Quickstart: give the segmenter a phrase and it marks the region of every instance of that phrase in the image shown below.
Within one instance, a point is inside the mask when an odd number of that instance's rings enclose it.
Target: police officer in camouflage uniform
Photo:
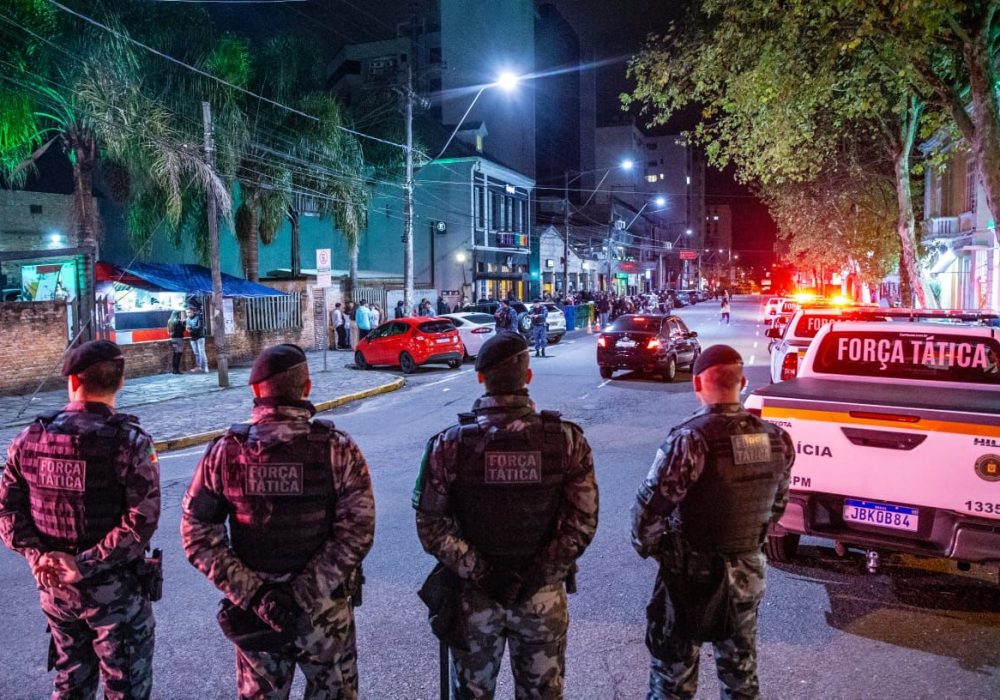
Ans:
[[[266,349],[255,361],[250,378],[255,399],[251,423],[236,425],[210,445],[198,466],[183,503],[181,531],[186,557],[226,596],[223,605],[237,605],[283,637],[287,643],[267,651],[237,647],[237,685],[240,698],[288,698],[296,664],[306,677],[306,698],[353,700],[358,692],[352,579],[373,542],[375,518],[373,494],[367,462],[351,438],[328,421],[310,420],[316,411],[306,399],[311,387],[306,356],[298,346],[285,344]]]
[[[68,378],[69,402],[62,410],[41,415],[12,441],[0,486],[0,540],[27,559],[40,591],[41,607],[48,620],[52,647],[50,660],[56,671],[52,698],[95,698],[99,676],[103,676],[106,698],[150,698],[155,624],[151,605],[142,589],[139,572],[145,549],[157,527],[160,511],[159,467],[151,438],[139,427],[137,418],[114,411],[115,395],[123,386],[124,358],[116,344],[105,340],[83,343],[67,355],[62,372]]]
[[[562,698],[568,615],[566,595],[567,581],[575,571],[575,563],[593,538],[598,520],[598,494],[590,448],[578,426],[562,420],[557,412],[537,412],[526,388],[531,379],[527,342],[518,334],[502,333],[486,342],[477,358],[476,370],[487,391],[458,423],[432,438],[428,443],[414,495],[418,535],[425,550],[458,578],[459,619],[464,644],[451,644],[453,698],[492,698],[505,646],[509,644],[517,698]]]
[[[738,398],[746,382],[741,355],[729,346],[715,345],[702,353],[693,367],[693,387],[703,407],[690,418],[673,429],[657,454],[649,473],[640,488],[632,512],[632,543],[642,557],[656,557],[661,565],[648,609],[647,645],[652,655],[648,699],[695,697],[701,642],[713,641],[722,698],[759,698],[756,658],[757,609],[764,592],[764,559],[761,548],[769,524],[777,520],[785,510],[794,449],[787,432],[744,411]]]

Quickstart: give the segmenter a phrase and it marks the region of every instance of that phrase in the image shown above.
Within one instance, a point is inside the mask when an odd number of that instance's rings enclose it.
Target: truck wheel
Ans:
[[[600,369],[600,376],[604,379],[609,379],[613,376],[614,368],[601,366]]]
[[[764,550],[767,557],[770,562],[779,563],[787,563],[793,560],[797,552],[800,538],[800,534],[788,534],[784,535],[767,535],[765,543]]]

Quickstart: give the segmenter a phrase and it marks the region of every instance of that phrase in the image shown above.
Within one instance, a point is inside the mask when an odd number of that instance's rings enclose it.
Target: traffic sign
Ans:
[[[316,289],[324,289],[331,286],[331,264],[332,258],[331,253],[331,249],[316,249]]]
[[[687,260],[689,261],[698,259],[698,252],[691,250],[684,250],[680,252],[680,260]]]

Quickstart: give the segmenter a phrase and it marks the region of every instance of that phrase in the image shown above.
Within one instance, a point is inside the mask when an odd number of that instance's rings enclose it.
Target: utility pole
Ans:
[[[570,222],[569,180],[569,171],[564,171],[564,199],[565,203],[564,218],[564,237],[562,290],[564,300],[568,294],[568,274],[569,252]]]
[[[217,359],[218,382],[220,387],[229,388],[227,339],[225,333],[225,317],[223,305],[222,282],[221,278],[217,204],[213,193],[210,190],[207,194],[207,210],[212,283],[212,304],[213,314],[212,327]],[[203,101],[202,106],[203,115],[205,158],[210,171],[214,172],[214,145],[211,108],[209,101]]]
[[[406,133],[404,194],[405,192],[403,246],[404,306],[408,315],[413,313],[414,282],[413,245],[413,135],[412,131],[414,94],[413,89],[412,61],[407,62],[407,79],[405,91],[405,111]]]

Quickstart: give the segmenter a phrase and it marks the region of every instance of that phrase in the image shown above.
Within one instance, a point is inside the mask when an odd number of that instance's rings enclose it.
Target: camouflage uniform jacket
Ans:
[[[128,467],[116,476],[123,486],[125,501],[121,521],[95,545],[77,554],[76,560],[84,581],[142,558],[146,547],[157,527],[160,514],[160,487],[159,466],[152,439],[135,421],[130,421],[127,440],[119,442],[119,464]],[[0,538],[9,548],[25,557],[32,566],[49,549],[33,522],[30,505],[30,486],[21,472],[20,457],[29,428],[25,428],[14,440],[8,450],[6,468],[0,481]],[[104,426],[106,420],[115,410],[106,404],[91,402],[69,402],[53,422],[66,432],[79,433],[94,431]]]
[[[632,508],[632,543],[637,552],[644,558],[660,553],[663,538],[668,532],[681,530],[673,519],[679,517],[676,507],[685,497],[688,491],[703,473],[708,448],[705,438],[697,431],[682,423],[671,431],[664,444],[657,452],[648,474],[641,486],[639,496]],[[785,456],[789,465],[778,488],[772,510],[772,521],[781,517],[787,504],[790,473],[790,466],[794,460],[794,445],[786,432],[783,438]],[[713,409],[735,414],[744,410],[740,404],[722,404],[700,408],[693,416],[702,416]]]
[[[449,491],[456,478],[455,464],[459,445],[457,441],[449,438],[450,428],[431,438],[426,448],[413,497],[418,535],[425,550],[462,578],[476,581],[485,574],[489,564],[463,536],[459,526],[449,507]],[[598,520],[598,495],[591,450],[580,427],[563,420],[569,468],[563,488],[563,503],[557,518],[554,535],[539,555],[540,576],[547,585],[564,581],[576,561],[594,537]],[[481,428],[504,424],[506,429],[515,432],[529,420],[540,420],[533,402],[525,392],[521,394],[483,396],[475,402],[473,410]]]
[[[346,433],[336,429],[330,442],[333,487],[337,513],[329,538],[301,572],[291,578],[292,591],[297,603],[307,612],[323,605],[365,557],[374,542],[375,507],[368,465],[359,448]],[[244,564],[231,547],[225,523],[215,523],[199,520],[187,507],[187,496],[181,522],[182,540],[187,559],[236,605],[247,607],[262,584],[277,578],[253,571]],[[309,434],[309,418],[316,412],[304,401],[302,406],[277,405],[257,405],[253,409],[249,439],[267,442],[291,441]],[[223,437],[212,443],[199,463],[192,481],[221,499],[223,493],[222,474],[227,456],[226,439],[235,439]]]

